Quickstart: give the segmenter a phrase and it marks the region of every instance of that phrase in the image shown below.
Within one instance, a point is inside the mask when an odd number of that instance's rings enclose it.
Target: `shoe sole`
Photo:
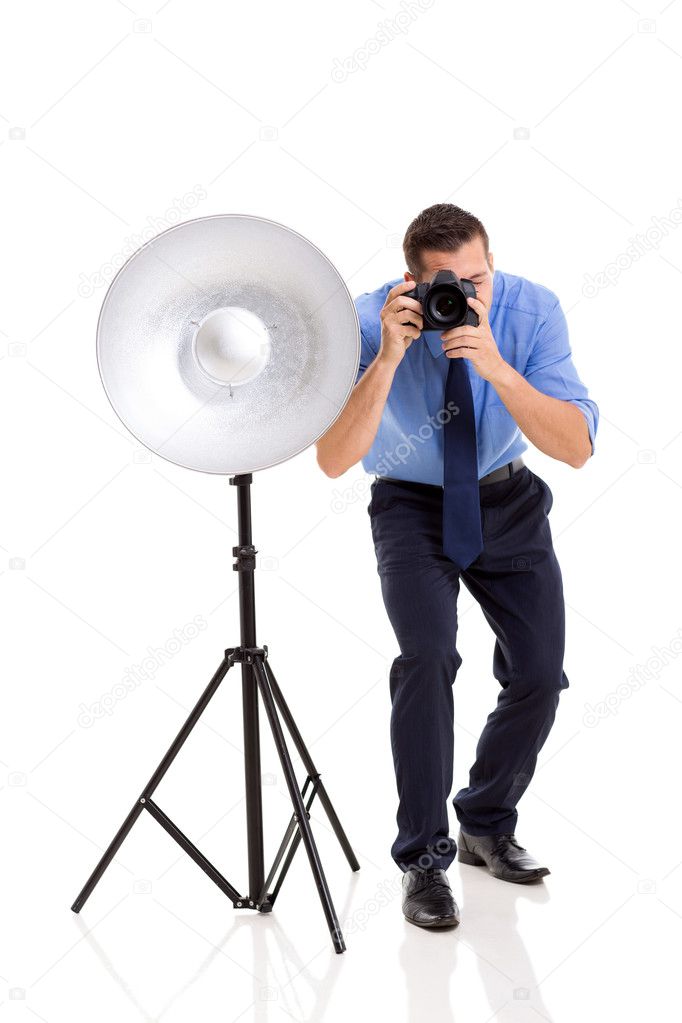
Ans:
[[[551,873],[548,868],[542,868],[537,871],[525,877],[519,878],[511,878],[490,872],[492,877],[508,882],[521,884],[525,884],[540,880],[545,876]]]
[[[550,874],[550,870],[545,867],[541,867],[525,876],[517,878],[512,878],[498,874],[489,869],[485,861],[480,857],[466,850],[458,851],[457,857],[460,862],[468,865],[477,866],[484,866],[494,878],[513,883],[528,883],[539,879]]]
[[[404,915],[404,919],[414,925],[426,929],[454,928],[459,925],[460,921],[459,918],[445,918],[441,920],[427,923],[428,922],[421,922],[410,918]]]

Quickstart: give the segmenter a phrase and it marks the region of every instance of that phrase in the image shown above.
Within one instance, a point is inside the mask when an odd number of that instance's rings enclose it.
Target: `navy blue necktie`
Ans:
[[[445,411],[455,410],[444,423],[443,551],[461,570],[466,569],[482,550],[483,544],[481,530],[476,433],[472,390],[464,358],[450,358],[445,387]]]

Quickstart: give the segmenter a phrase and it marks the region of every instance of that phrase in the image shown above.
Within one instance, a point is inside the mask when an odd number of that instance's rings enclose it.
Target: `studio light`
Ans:
[[[229,898],[234,907],[270,912],[300,841],[304,844],[336,953],[346,947],[310,826],[310,806],[317,795],[353,871],[360,867],[274,675],[266,648],[256,642],[254,573],[257,553],[251,534],[251,474],[290,459],[314,443],[336,420],[353,389],[359,364],[360,342],[358,319],[351,296],[336,269],[318,248],[298,233],[269,219],[240,215],[219,215],[192,220],[164,231],[135,252],[113,280],[103,302],[97,329],[97,359],[102,382],[113,408],[127,429],[151,451],[185,468],[229,476],[237,494],[238,545],[232,548],[239,580],[240,646],[226,648],[222,662],[72,906],[79,913],[143,809],[149,813]],[[241,665],[249,889],[245,894],[229,882],[153,800],[153,794],[231,667]],[[264,862],[259,726],[259,694],[271,729],[292,804],[292,815],[267,877]],[[292,765],[283,724],[308,774],[301,790]]]
[[[291,458],[314,443],[335,420],[353,389],[359,358],[359,329],[354,304],[339,273],[321,251],[295,231],[259,217],[221,215],[189,221],[163,232],[135,253],[114,280],[103,302],[97,333],[97,355],[101,378],[112,406],[131,433],[153,452],[181,466],[210,473],[235,474],[260,470]]]

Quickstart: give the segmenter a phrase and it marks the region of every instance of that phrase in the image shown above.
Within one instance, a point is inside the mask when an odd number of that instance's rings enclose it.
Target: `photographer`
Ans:
[[[527,279],[494,269],[487,232],[478,218],[452,204],[438,204],[423,211],[410,225],[404,239],[406,275],[356,299],[363,339],[357,383],[340,417],[317,444],[318,464],[329,477],[338,477],[360,460],[374,479],[369,513],[384,603],[400,649],[390,669],[391,739],[398,792],[397,835],[390,852],[403,873],[403,912],[407,920],[426,928],[458,924],[460,914],[445,872],[457,853],[463,863],[485,866],[494,877],[517,883],[534,881],[549,873],[516,840],[517,804],[531,781],[537,758],[553,724],[561,690],[569,685],[563,668],[565,617],[561,572],[553,547],[548,517],[554,498],[547,484],[522,461],[526,438],[547,455],[579,469],[593,453],[599,412],[573,366],[564,314],[555,293]],[[502,690],[479,739],[468,784],[452,798],[460,828],[457,842],[449,836],[447,806],[453,775],[453,683],[462,661],[457,651],[457,599],[461,580],[480,606],[495,635],[492,671]],[[464,313],[458,326],[433,330],[438,311],[461,302]],[[438,271],[450,271],[445,302],[432,300],[426,287]]]

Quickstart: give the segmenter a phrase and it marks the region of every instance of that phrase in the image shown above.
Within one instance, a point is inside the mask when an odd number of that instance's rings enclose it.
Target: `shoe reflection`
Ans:
[[[444,931],[422,929],[404,920],[404,940],[398,953],[407,988],[407,1020],[411,1023],[422,1023],[426,1019],[438,1019],[440,1023],[453,1023],[464,1018],[475,994],[471,979],[473,960],[490,1008],[490,1019],[527,1020],[531,1008],[533,1018],[552,1018],[544,1003],[533,964],[519,930],[519,916],[527,905],[540,905],[549,902],[551,892],[543,881],[522,885],[497,880],[478,868],[462,867],[458,870],[451,867],[448,873],[453,892],[461,908],[461,925],[455,929]]]

